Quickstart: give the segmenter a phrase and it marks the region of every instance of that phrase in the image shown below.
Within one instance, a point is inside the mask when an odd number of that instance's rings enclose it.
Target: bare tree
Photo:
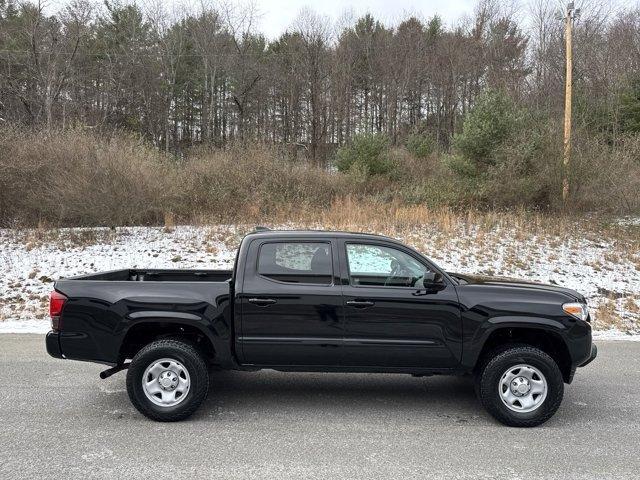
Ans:
[[[13,84],[17,87],[15,93],[20,99],[32,122],[39,123],[43,120],[47,130],[53,127],[53,110],[68,80],[82,38],[86,31],[86,26],[91,11],[88,3],[79,0],[75,0],[59,16],[47,17],[44,13],[45,3],[40,0],[35,4],[24,2],[19,3],[23,20],[21,31],[17,32],[19,43],[28,48],[26,57],[27,67],[26,72],[25,85]]]
[[[240,5],[229,2],[222,5],[223,16],[227,29],[229,30],[236,56],[228,58],[231,62],[229,69],[233,74],[231,85],[231,95],[238,112],[236,125],[238,137],[243,141],[245,132],[247,112],[251,95],[262,77],[259,64],[264,51],[266,41],[261,37],[257,37],[253,35],[257,13],[255,1],[249,0],[245,4]]]
[[[308,134],[310,149],[310,156],[313,162],[318,160],[317,156],[319,145],[325,141],[327,130],[327,111],[328,71],[329,53],[328,48],[330,39],[331,25],[328,18],[321,17],[309,9],[303,9],[295,22],[295,31],[300,37],[303,49],[300,65],[305,76],[308,92],[309,127]]]
[[[303,149],[314,163],[327,160],[332,149],[360,133],[386,134],[393,143],[402,143],[411,132],[430,135],[446,148],[479,95],[487,88],[503,90],[519,104],[553,118],[562,110],[563,60],[564,53],[562,24],[557,18],[558,0],[530,0],[528,14],[521,15],[515,1],[479,0],[472,13],[449,27],[435,17],[428,20],[408,15],[395,26],[385,25],[370,14],[357,18],[348,13],[336,24],[308,9],[303,9],[289,30],[271,42],[257,31],[258,13],[255,2],[202,2],[195,12],[185,4],[168,11],[166,1],[145,2],[145,11],[133,3],[108,0],[97,8],[78,0],[56,13],[42,2],[0,1],[0,121],[47,129],[77,123],[106,130],[121,129],[137,133],[170,153],[205,141],[221,145],[236,139],[266,141]],[[640,16],[637,7],[614,10],[606,0],[584,0],[578,4],[584,10],[575,28],[576,44],[574,80],[577,123],[611,132],[616,129],[620,95],[637,79],[640,66]]]

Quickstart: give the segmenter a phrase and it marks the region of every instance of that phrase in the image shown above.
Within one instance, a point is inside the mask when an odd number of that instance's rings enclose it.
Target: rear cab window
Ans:
[[[292,241],[290,242],[269,242],[261,245],[258,257],[258,265],[257,270],[259,275],[268,279],[284,283],[330,285],[333,280],[333,271],[331,245],[329,242],[314,242]]]

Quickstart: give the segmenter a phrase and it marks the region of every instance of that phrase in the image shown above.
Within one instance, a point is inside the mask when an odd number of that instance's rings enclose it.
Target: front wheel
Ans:
[[[564,391],[564,385],[562,375],[555,361],[547,354],[541,350],[530,346],[514,346],[501,351],[484,363],[476,379],[476,391],[481,402],[488,412],[503,424],[516,427],[532,427],[542,424],[554,415],[561,403]]]
[[[139,412],[151,419],[159,421],[178,421],[186,418],[195,412],[207,396],[209,380],[207,365],[202,356],[192,345],[178,340],[164,339],[149,344],[140,350],[132,360],[127,373],[127,389],[130,400]]]

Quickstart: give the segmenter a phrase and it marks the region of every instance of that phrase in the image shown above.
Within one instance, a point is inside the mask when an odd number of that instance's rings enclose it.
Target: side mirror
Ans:
[[[430,292],[435,292],[441,290],[444,286],[444,281],[443,277],[440,273],[432,272],[426,272],[424,276],[417,281],[414,285],[418,290],[412,294],[415,296],[424,295]]]
[[[427,286],[437,284],[442,284],[443,282],[443,275],[437,272],[433,272],[429,271],[430,272],[426,272],[423,278],[423,282],[424,286]]]

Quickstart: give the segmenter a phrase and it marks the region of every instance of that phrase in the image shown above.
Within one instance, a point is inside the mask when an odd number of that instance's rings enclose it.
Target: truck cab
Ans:
[[[328,367],[339,369],[350,368],[367,371],[392,371],[396,369],[413,369],[415,373],[432,369],[443,370],[456,368],[461,360],[462,334],[460,308],[453,279],[415,251],[395,241],[374,235],[316,232],[268,232],[247,236],[240,249],[240,256],[254,261],[246,261],[242,270],[237,272],[235,302],[236,352],[242,364],[285,369],[289,367],[314,369]]]

